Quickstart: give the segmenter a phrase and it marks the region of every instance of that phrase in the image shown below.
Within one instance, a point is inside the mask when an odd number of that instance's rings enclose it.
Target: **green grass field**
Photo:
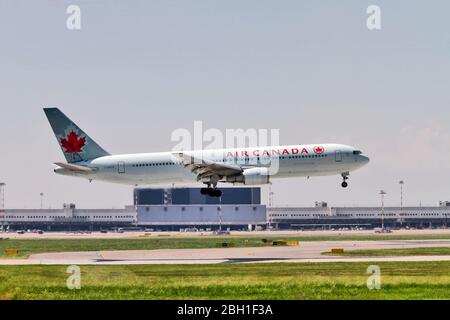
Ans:
[[[187,248],[212,248],[217,247],[223,242],[231,243],[236,247],[257,247],[270,245],[273,240],[318,241],[357,240],[408,240],[431,239],[450,239],[450,235],[441,235],[439,234],[431,235],[347,235],[343,234],[338,236],[325,236],[265,237],[269,241],[264,243],[261,237],[249,236],[245,237],[241,236],[211,237],[170,237],[172,238],[159,237],[128,239],[55,239],[50,240],[46,239],[40,240],[0,240],[0,258],[25,258],[34,253],[84,251],[126,250],[174,249]],[[18,249],[20,254],[13,256],[4,254],[6,249]]]
[[[366,285],[368,263],[299,263],[249,264],[192,265],[102,266],[81,266],[81,290],[69,290],[66,286],[67,276],[65,266],[0,266],[0,299],[450,299],[450,262],[385,262],[376,264],[381,267],[381,290],[369,290]]]
[[[392,256],[417,256],[440,255],[450,255],[450,247],[432,247],[434,248],[427,247],[422,248],[416,248],[394,249],[389,249],[367,250],[355,250],[347,251],[341,254],[332,254],[328,252],[323,253],[323,255],[336,255],[341,256],[364,257]]]

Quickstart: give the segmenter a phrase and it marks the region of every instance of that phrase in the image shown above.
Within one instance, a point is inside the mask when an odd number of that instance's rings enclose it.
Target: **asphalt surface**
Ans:
[[[326,241],[304,242],[297,246],[283,247],[235,248],[187,249],[138,250],[52,253],[33,254],[27,259],[0,259],[0,265],[113,265],[148,264],[206,264],[229,263],[259,263],[282,262],[354,262],[399,261],[450,261],[450,256],[415,256],[393,257],[359,257],[325,256],[320,253],[328,252],[333,248],[341,248],[346,251],[364,249],[384,249],[430,247],[450,247],[450,240],[386,240],[384,241]]]

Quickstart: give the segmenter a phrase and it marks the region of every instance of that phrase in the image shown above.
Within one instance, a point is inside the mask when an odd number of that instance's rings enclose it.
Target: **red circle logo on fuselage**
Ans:
[[[323,154],[325,150],[324,151],[324,147],[320,146],[316,146],[315,148],[314,146],[314,152],[317,154]]]

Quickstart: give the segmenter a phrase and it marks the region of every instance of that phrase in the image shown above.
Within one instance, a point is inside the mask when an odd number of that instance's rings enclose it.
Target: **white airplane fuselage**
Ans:
[[[183,151],[184,154],[200,159],[226,165],[238,165],[244,170],[255,168],[273,168],[269,176],[270,180],[277,178],[302,177],[334,175],[347,175],[351,172],[360,168],[369,162],[369,158],[353,147],[339,144],[318,144],[316,145],[296,145],[214,150],[192,151]],[[117,155],[111,155],[100,157],[90,161],[80,162],[75,164],[88,168],[92,168],[92,172],[78,172],[64,168],[54,169],[57,174],[81,177],[91,180],[110,182],[128,185],[177,184],[187,184],[199,181],[198,176],[185,167],[185,165],[176,152],[163,152],[159,153],[152,153]],[[225,177],[220,177],[220,182],[233,182]],[[242,182],[241,184],[254,184]]]

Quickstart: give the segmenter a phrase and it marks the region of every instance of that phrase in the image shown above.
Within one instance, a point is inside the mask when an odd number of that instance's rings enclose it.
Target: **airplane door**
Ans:
[[[335,151],[335,161],[338,162],[342,162],[342,152],[340,151]]]
[[[125,162],[119,162],[118,165],[118,173],[120,174],[124,174],[125,172]]]

